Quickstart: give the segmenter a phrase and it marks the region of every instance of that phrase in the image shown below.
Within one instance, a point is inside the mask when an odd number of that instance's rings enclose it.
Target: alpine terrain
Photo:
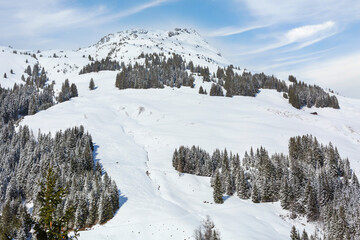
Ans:
[[[320,86],[306,84],[289,73],[289,79],[279,79],[271,73],[252,73],[243,66],[234,66],[193,29],[177,28],[169,31],[134,29],[107,35],[94,45],[74,50],[24,50],[0,46],[0,137],[0,185],[0,239],[19,239],[36,238],[51,231],[77,231],[78,239],[262,239],[317,239],[360,239],[359,183],[356,175],[360,175],[360,100],[344,97]],[[209,217],[203,229],[198,227]],[[56,201],[46,201],[51,195]],[[57,192],[53,197],[50,186]]]

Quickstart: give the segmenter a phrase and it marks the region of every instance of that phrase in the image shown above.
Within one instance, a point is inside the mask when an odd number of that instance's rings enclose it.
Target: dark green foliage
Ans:
[[[251,198],[251,199],[254,203],[258,203],[260,202],[260,198],[258,189],[256,185],[256,183],[254,183],[252,187]]]
[[[90,79],[89,88],[90,90],[94,90],[95,88],[95,84],[93,78]]]
[[[206,95],[207,94],[205,89],[205,92],[202,86],[200,86],[199,90],[199,94],[205,94]]]
[[[105,58],[107,59],[103,59],[100,61],[96,60],[96,61],[89,64],[83,67],[83,68],[79,73],[79,74],[83,74],[93,72],[97,72],[106,70],[113,71],[120,70],[120,63],[115,60],[113,61],[109,58]],[[89,60],[93,60],[89,54]]]
[[[34,114],[39,111],[46,109],[50,107],[54,104],[53,99],[53,86],[45,84],[48,80],[44,68],[40,69],[39,65],[34,65],[32,73],[30,65],[28,68],[31,76],[28,77],[25,84],[19,84],[21,85],[14,84],[13,89],[5,89],[0,87],[0,124],[6,124],[12,121],[16,121],[23,116]],[[22,75],[22,79],[25,80],[25,79]]]
[[[300,237],[299,233],[295,227],[294,225],[291,230],[290,237],[291,240],[301,240]]]
[[[217,77],[220,79],[225,81],[224,87],[227,92],[226,96],[230,97],[235,95],[246,96],[254,96],[258,93],[260,88],[269,89],[274,89],[280,92],[280,91],[287,92],[288,90],[287,86],[285,82],[278,79],[273,76],[268,76],[263,73],[259,74],[254,74],[254,75],[249,72],[244,72],[240,75],[234,71],[234,67],[231,65],[225,69],[225,74],[223,69],[217,69]]]
[[[297,84],[297,80],[296,79],[293,75],[289,75],[288,80],[293,83]]]
[[[305,106],[310,107],[314,106],[317,107],[329,107],[339,109],[339,104],[336,96],[330,96],[330,94],[325,92],[321,87],[314,85],[308,85],[302,82],[297,83],[296,80],[289,88],[288,92],[288,96],[289,102],[294,107],[299,109]]]
[[[219,84],[215,84],[213,83],[210,90],[210,96],[224,96],[222,88]]]
[[[173,166],[182,172],[204,176],[211,176],[211,184],[214,188],[214,199],[220,199],[220,192],[230,195],[236,190],[238,196],[243,199],[251,198],[253,202],[265,202],[280,201],[283,208],[292,212],[291,217],[304,216],[310,221],[317,221],[329,235],[331,239],[343,239],[339,236],[348,236],[348,239],[356,239],[360,237],[360,201],[358,197],[360,193],[360,186],[355,173],[351,171],[348,159],[341,159],[337,150],[330,142],[327,146],[322,145],[311,135],[289,138],[289,155],[277,154],[270,156],[262,146],[254,152],[251,148],[249,155],[246,151],[241,163],[237,155],[229,154],[225,151],[215,150],[212,156],[198,147],[187,148],[183,146],[176,150],[173,157]]]
[[[68,234],[69,230],[68,226],[70,221],[74,216],[74,207],[71,207],[66,210],[62,216],[56,216],[57,207],[62,203],[67,193],[66,188],[56,185],[56,177],[54,174],[52,167],[49,167],[46,177],[45,182],[40,182],[40,191],[37,198],[40,206],[38,219],[35,220],[35,225],[34,227],[36,239],[69,239]]]
[[[216,174],[215,180],[214,183],[213,198],[215,203],[220,204],[224,203],[223,202],[223,196],[221,183],[219,174]]]
[[[0,239],[26,239],[31,228],[31,224],[32,222],[30,216],[27,212],[26,207],[22,205],[20,197],[15,199],[7,201],[3,204],[1,208],[0,223]]]
[[[34,114],[39,111],[46,109],[54,105],[53,98],[53,94],[52,85],[42,86],[42,89],[36,86],[33,81],[29,79],[25,85],[22,84],[18,85],[16,83],[12,89],[5,89],[0,87],[0,122],[6,124],[10,121],[15,121],[24,116]]]
[[[61,103],[62,102],[67,101],[72,98],[78,96],[78,93],[76,85],[73,82],[70,87],[70,85],[69,81],[67,78],[63,84],[62,83],[62,88],[60,93],[59,94],[57,98],[57,101]]]
[[[56,181],[51,183],[55,190],[62,196],[57,205],[54,217],[65,216],[74,207],[74,215],[69,218],[68,229],[89,227],[99,222],[103,223],[111,219],[119,207],[119,199],[117,187],[107,174],[103,175],[99,161],[94,167],[93,154],[94,147],[90,135],[85,132],[82,126],[55,133],[54,139],[50,134],[39,134],[36,140],[27,126],[21,127],[16,131],[11,123],[0,128],[0,134],[2,141],[0,148],[0,196],[0,206],[4,203],[17,201],[21,203],[13,211],[18,212],[25,202],[34,201],[33,217],[42,216],[44,212],[43,205],[43,194],[38,195],[41,191],[41,187],[32,183],[41,182],[47,182],[47,169],[51,166],[56,166],[51,173]],[[12,232],[18,236],[18,224],[11,224],[15,226],[6,231]],[[21,222],[25,221],[25,217],[21,217],[15,222]],[[66,186],[67,195],[61,189]],[[21,226],[26,226],[25,222]]]
[[[4,74],[4,78],[6,79],[7,78],[7,74],[5,72]]]
[[[166,56],[155,54],[145,54],[145,65],[140,65],[136,62],[134,66],[130,65],[127,66],[123,65],[121,67],[121,72],[117,75],[116,79],[115,86],[120,89],[134,88],[137,89],[160,88],[164,88],[164,85],[172,87],[176,87],[187,86],[194,87],[194,79],[186,70],[186,66],[185,62],[180,55],[175,54],[170,58],[166,59]]]

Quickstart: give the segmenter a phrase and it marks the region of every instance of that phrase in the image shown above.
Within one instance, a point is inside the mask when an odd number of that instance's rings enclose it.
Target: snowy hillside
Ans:
[[[177,28],[172,31],[154,30],[145,30],[141,29],[137,30],[130,30],[114,34],[110,34],[104,37],[96,44],[88,48],[80,49],[79,52],[83,53],[87,56],[89,54],[94,55],[94,58],[101,59],[108,57],[119,61],[134,62],[142,52],[145,53],[164,53],[169,55],[176,52],[187,60],[192,60],[197,65],[208,65],[213,67],[219,65],[226,65],[231,64],[225,59],[224,59],[218,51],[207,43],[194,29],[183,29]],[[216,72],[216,68],[212,70]]]
[[[188,146],[197,145],[211,152],[217,148],[226,149],[241,156],[252,147],[263,146],[272,153],[278,152],[287,153],[289,137],[312,133],[320,142],[326,144],[331,141],[338,149],[343,158],[348,157],[354,170],[360,174],[360,159],[358,155],[360,148],[360,100],[351,99],[338,96],[341,109],[323,108],[305,108],[298,110],[294,108],[276,90],[261,90],[257,97],[213,97],[198,94],[199,85],[203,86],[209,91],[211,83],[202,83],[201,77],[196,77],[194,90],[188,87],[138,90],[133,89],[119,90],[114,85],[117,72],[107,71],[79,75],[80,68],[89,63],[88,54],[99,60],[107,57],[128,63],[133,63],[141,53],[163,52],[180,54],[188,61],[192,60],[196,64],[209,67],[211,71],[216,71],[217,67],[230,64],[195,31],[183,29],[171,31],[160,31],[132,30],[109,35],[103,38],[95,45],[75,51],[49,50],[36,54],[37,60],[27,55],[14,54],[12,49],[4,48],[0,53],[1,86],[11,87],[14,82],[21,82],[20,78],[27,66],[26,59],[32,64],[37,62],[46,69],[48,77],[56,83],[55,87],[58,91],[66,78],[77,85],[79,96],[31,116],[27,116],[21,121],[21,125],[29,125],[33,132],[52,132],[74,126],[83,125],[92,136],[96,147],[95,156],[119,187],[121,207],[113,219],[104,225],[97,225],[90,230],[80,232],[80,239],[193,239],[194,230],[206,215],[210,215],[224,239],[288,239],[292,225],[296,225],[300,229],[306,228],[309,233],[314,233],[315,226],[303,220],[289,220],[289,212],[282,209],[279,202],[254,204],[249,200],[242,200],[235,196],[228,198],[223,205],[213,204],[212,190],[209,178],[179,173],[172,167],[172,156],[174,149],[182,145]],[[8,73],[12,67],[15,73],[7,79],[1,78],[4,72]],[[89,82],[93,78],[97,89],[89,92]],[[309,114],[316,111],[318,115]]]

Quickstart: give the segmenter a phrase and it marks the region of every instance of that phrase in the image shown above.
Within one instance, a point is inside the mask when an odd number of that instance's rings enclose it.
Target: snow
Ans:
[[[12,88],[16,82],[18,84],[23,83],[21,77],[23,74],[26,80],[27,75],[24,72],[28,65],[33,66],[37,62],[36,59],[28,55],[19,54],[22,52],[27,52],[25,51],[17,51],[17,54],[13,53],[14,50],[8,47],[0,47],[0,83],[3,88]],[[4,74],[5,72],[8,78],[4,79]],[[10,73],[11,69],[13,70],[13,74]],[[28,63],[25,61],[28,60]]]
[[[194,230],[207,215],[211,216],[223,239],[289,239],[290,231],[293,224],[301,229],[305,227],[310,235],[316,227],[303,220],[289,220],[287,211],[282,210],[279,203],[266,203],[257,204],[234,197],[228,197],[223,205],[213,204],[212,191],[209,178],[177,173],[172,166],[172,156],[174,149],[182,145],[190,146],[197,145],[211,153],[217,148],[229,150],[242,156],[247,149],[263,146],[271,153],[279,152],[286,153],[289,138],[298,135],[311,134],[317,137],[320,142],[326,144],[330,141],[337,147],[342,158],[348,157],[353,168],[359,173],[360,163],[358,156],[360,144],[360,100],[338,97],[341,110],[331,109],[305,108],[301,110],[294,109],[281,94],[273,90],[261,90],[257,97],[213,97],[198,94],[198,89],[201,84],[209,91],[210,83],[203,83],[197,76],[195,89],[184,87],[179,89],[175,88],[137,90],[131,89],[119,90],[114,87],[116,72],[106,71],[81,75],[75,70],[75,66],[79,68],[88,63],[88,59],[81,56],[86,53],[93,55],[100,59],[106,55],[113,40],[120,36],[131,38],[125,41],[146,41],[139,32],[134,40],[127,32],[112,35],[102,43],[77,51],[56,51],[60,58],[49,58],[55,51],[43,52],[44,57],[39,58],[39,63],[47,69],[50,79],[55,80],[57,88],[67,78],[78,86],[79,97],[75,98],[23,119],[21,124],[30,126],[35,134],[40,128],[42,132],[54,132],[60,129],[81,125],[92,135],[96,150],[96,159],[102,163],[104,168],[117,183],[121,196],[121,206],[114,218],[104,225],[95,225],[92,230],[80,232],[80,239],[181,239],[192,239]],[[177,37],[179,41],[190,33],[184,32],[166,39],[162,44],[170,47],[172,38]],[[138,57],[137,46],[131,52],[123,53],[122,57],[130,61],[132,55]],[[190,42],[191,46],[184,48],[184,51],[196,51],[195,43]],[[88,88],[91,77],[97,88],[91,92]],[[147,34],[153,37],[168,32],[156,31]],[[21,62],[17,55],[11,55],[11,61]],[[192,33],[196,41],[201,39],[196,33]],[[219,56],[210,51],[208,57]],[[218,65],[211,63],[212,69],[216,69]],[[315,110],[319,115],[311,115]],[[204,41],[202,47],[208,45]]]

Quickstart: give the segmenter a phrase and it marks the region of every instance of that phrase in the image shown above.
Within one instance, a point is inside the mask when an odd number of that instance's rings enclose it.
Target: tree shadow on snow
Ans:
[[[101,163],[99,161],[101,160],[97,157],[98,153],[99,145],[98,145],[94,143],[93,144],[94,148],[93,153],[93,159],[94,169],[96,168],[96,164],[99,162],[100,165],[102,170],[102,174],[104,174],[103,168]]]
[[[224,196],[222,197],[224,202],[232,196]]]
[[[116,215],[123,205],[127,202],[128,198],[129,197],[126,197],[123,193],[122,195],[121,190],[118,190],[119,198],[119,208],[115,213],[114,215]]]
[[[94,164],[94,168],[98,162],[99,162],[100,165],[102,170],[102,174],[104,174],[104,170],[102,165],[99,161],[100,161],[100,158],[96,157],[98,156],[98,150],[100,146],[94,143],[93,158]],[[116,215],[120,208],[127,202],[128,198],[125,195],[121,193],[121,190],[118,190],[119,200],[119,208],[115,213]]]

